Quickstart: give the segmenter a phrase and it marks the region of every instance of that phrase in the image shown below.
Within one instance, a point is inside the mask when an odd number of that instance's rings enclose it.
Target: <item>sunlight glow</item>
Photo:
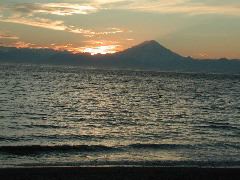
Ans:
[[[91,55],[102,54],[112,54],[117,52],[118,50],[116,49],[120,46],[118,45],[107,45],[105,46],[89,47],[87,47],[84,49],[83,50],[84,53],[90,53]]]

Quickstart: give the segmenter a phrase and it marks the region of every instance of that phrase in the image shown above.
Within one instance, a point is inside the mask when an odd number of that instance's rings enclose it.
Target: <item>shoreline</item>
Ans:
[[[184,167],[121,167],[116,167],[29,167],[7,168],[0,168],[0,179],[7,180],[24,180],[29,179],[40,180],[44,179],[45,180],[51,179],[52,180],[65,180],[86,179],[95,180],[102,179],[109,180],[107,179],[119,180],[132,179],[136,180],[157,179],[168,179],[172,180],[179,179],[186,179],[203,180],[210,179],[227,180],[238,179],[240,176],[240,168],[218,168]]]
[[[232,166],[199,166],[195,165],[191,166],[192,165],[186,166],[188,165],[171,166],[165,165],[167,166],[161,165],[35,165],[18,165],[14,166],[4,166],[0,167],[0,170],[5,169],[34,169],[59,168],[180,168],[199,169],[239,169],[240,171],[240,165]]]

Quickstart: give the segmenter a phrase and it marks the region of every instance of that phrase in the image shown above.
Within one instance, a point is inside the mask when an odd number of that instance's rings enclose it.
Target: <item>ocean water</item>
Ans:
[[[0,167],[31,166],[136,166],[240,166],[240,75],[229,75],[157,72],[83,69],[78,67],[23,65],[0,65]]]

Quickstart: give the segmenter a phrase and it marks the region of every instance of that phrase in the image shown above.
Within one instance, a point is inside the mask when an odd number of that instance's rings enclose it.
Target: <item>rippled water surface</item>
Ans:
[[[0,65],[0,166],[67,165],[192,165],[240,165],[240,75],[216,75],[149,72],[137,72],[113,70],[86,70],[74,67]]]

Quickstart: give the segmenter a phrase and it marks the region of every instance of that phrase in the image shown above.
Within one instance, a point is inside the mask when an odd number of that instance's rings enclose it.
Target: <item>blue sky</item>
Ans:
[[[62,50],[68,50],[75,53],[79,52],[102,53],[111,53],[128,48],[143,41],[153,39],[182,55],[203,58],[216,58],[221,57],[240,58],[240,46],[238,42],[240,41],[240,1],[238,0],[170,0],[62,0],[44,0],[40,1],[26,0],[0,0],[0,46],[7,46],[41,48],[50,48]]]

